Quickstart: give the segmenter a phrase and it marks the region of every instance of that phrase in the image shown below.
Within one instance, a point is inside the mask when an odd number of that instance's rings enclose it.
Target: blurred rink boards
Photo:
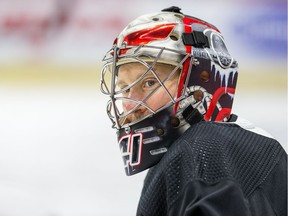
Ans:
[[[213,3],[207,0],[200,3],[177,3],[177,1],[153,1],[149,0],[144,3],[130,0],[120,1],[113,0],[108,3],[101,1],[78,0],[68,1],[35,0],[11,1],[0,0],[0,216],[131,216],[135,214],[145,172],[129,177],[125,176],[115,134],[105,113],[106,99],[99,91],[99,83],[102,57],[110,47],[116,35],[130,20],[143,13],[158,11],[172,5],[179,5],[185,13],[207,20],[222,29],[230,53],[237,59],[240,67],[238,83],[233,110],[237,114],[247,119],[271,133],[288,151],[287,140],[287,19],[286,3],[281,1],[251,1],[239,0],[232,3],[222,0]],[[121,11],[123,4],[127,4],[130,11]],[[219,13],[219,6],[225,13]]]

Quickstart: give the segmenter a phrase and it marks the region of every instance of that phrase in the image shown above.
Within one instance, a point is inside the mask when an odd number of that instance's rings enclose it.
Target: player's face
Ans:
[[[174,67],[169,65],[163,64],[157,64],[153,69],[154,73],[151,70],[147,72],[147,67],[139,63],[131,63],[120,66],[118,73],[118,77],[116,85],[120,89],[128,88],[122,93],[122,96],[138,101],[138,102],[134,102],[131,100],[122,100],[122,106],[124,113],[129,111],[138,106],[138,108],[130,114],[123,120],[122,124],[129,123],[142,118],[146,116],[152,112],[147,107],[155,111],[165,105],[171,101],[171,97],[175,98],[177,91],[177,87],[179,75],[179,72],[175,73],[171,78],[167,79],[167,76],[170,74]],[[164,83],[165,88],[159,86],[161,85],[159,80],[163,83],[164,80],[167,80]],[[150,97],[149,94],[153,91],[155,91]],[[139,101],[143,104],[139,106]],[[127,87],[132,85],[131,89]]]

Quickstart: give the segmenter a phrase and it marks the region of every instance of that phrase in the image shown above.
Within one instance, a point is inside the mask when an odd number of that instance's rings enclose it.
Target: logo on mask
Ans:
[[[141,163],[142,148],[143,142],[143,134],[141,133],[137,133],[133,134],[129,134],[122,137],[121,138],[118,143],[119,145],[124,164],[125,169],[128,169],[129,171],[129,167],[132,167],[140,165]]]

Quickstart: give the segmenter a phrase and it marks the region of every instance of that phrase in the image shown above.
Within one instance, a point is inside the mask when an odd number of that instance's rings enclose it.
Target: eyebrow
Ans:
[[[119,76],[118,76],[118,80],[116,82],[117,87],[118,86],[122,85],[126,85],[127,84],[128,85],[126,82],[120,79],[119,80]],[[143,74],[140,74],[137,76],[136,77],[133,81],[132,83],[133,83],[137,80],[142,76],[143,76],[144,72]],[[147,76],[147,72],[146,74],[142,79],[146,77]]]
[[[144,79],[147,75],[148,77],[148,75],[151,70],[152,69],[157,76],[159,77],[162,72],[163,74],[163,71],[158,71],[157,66],[154,68],[152,68],[148,71],[148,74],[147,72],[148,68],[143,73],[139,74],[133,82],[133,83],[137,80],[142,76],[143,76],[144,73],[146,73],[144,77],[141,78]],[[126,82],[120,79],[119,80],[119,75],[118,73],[118,78],[115,84],[118,86],[122,85],[126,85],[126,84],[128,85]],[[151,72],[151,75],[152,73],[154,78],[156,76]],[[128,84],[130,85],[132,84]]]

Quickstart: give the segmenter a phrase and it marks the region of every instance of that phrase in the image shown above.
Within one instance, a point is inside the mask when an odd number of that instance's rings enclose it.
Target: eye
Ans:
[[[146,82],[145,80],[144,87],[147,88],[148,87],[149,88],[155,85],[156,81],[155,83],[155,80],[147,80]]]

